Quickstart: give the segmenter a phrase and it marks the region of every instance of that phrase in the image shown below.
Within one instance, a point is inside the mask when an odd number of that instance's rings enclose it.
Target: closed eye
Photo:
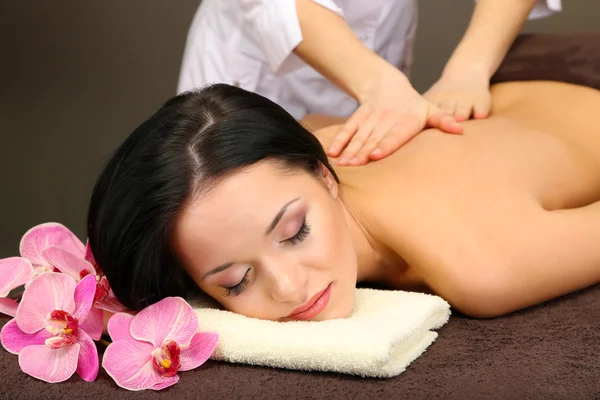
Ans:
[[[283,242],[287,242],[294,246],[300,243],[306,239],[310,232],[310,226],[306,222],[306,218],[305,218],[300,228],[296,234],[292,237],[283,241]],[[249,277],[250,267],[244,275],[241,281],[237,284],[229,287],[225,287],[226,291],[225,296],[236,296],[243,292],[249,283]]]
[[[240,294],[246,288],[249,283],[249,279],[248,277],[250,270],[250,268],[248,268],[241,281],[237,284],[233,286],[227,287],[225,287],[226,291],[225,296],[236,296]]]
[[[289,242],[292,246],[294,246],[300,243],[306,239],[310,232],[310,227],[311,226],[306,223],[306,219],[305,217],[300,228],[296,234],[292,237],[288,239],[285,240],[285,242]]]

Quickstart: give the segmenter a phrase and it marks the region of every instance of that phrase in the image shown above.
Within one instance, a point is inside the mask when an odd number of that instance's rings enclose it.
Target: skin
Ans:
[[[199,287],[229,310],[252,317],[275,320],[282,320],[330,283],[335,294],[324,313],[318,316],[317,320],[344,317],[351,311],[354,287],[357,280],[357,259],[354,242],[347,223],[350,215],[338,196],[338,186],[330,173],[319,179],[308,173],[300,171],[292,173],[286,171],[274,162],[262,162],[230,177],[213,190],[190,201],[178,218],[174,231],[173,242],[176,250]],[[239,295],[228,295],[226,288],[238,284],[246,273],[249,284]],[[287,205],[285,212],[271,233],[266,234],[276,215]],[[305,219],[310,233],[291,240],[301,229]],[[214,268],[227,263],[234,264],[221,272],[206,276]],[[260,181],[260,190],[256,189]]]
[[[298,171],[287,171],[272,161],[262,162],[228,178],[210,192],[193,197],[176,220],[172,241],[197,284],[229,310],[254,317],[280,321],[332,282],[330,303],[314,320],[344,317],[351,312],[355,283],[369,281],[397,289],[429,291],[445,298],[456,310],[474,317],[494,317],[537,304],[600,282],[600,118],[592,111],[600,108],[599,91],[556,82],[504,83],[491,89],[494,102],[493,117],[465,123],[465,134],[456,137],[434,129],[423,132],[388,158],[360,167],[336,167],[341,183],[337,184],[324,166],[316,176]],[[314,116],[305,121],[325,146],[333,140],[341,125],[326,126],[341,121],[322,116]],[[311,227],[305,240],[295,245],[285,241],[297,233],[305,216]],[[248,284],[238,296],[226,296],[224,286],[236,285],[249,269]],[[284,204],[300,198],[290,206],[270,235],[264,232]],[[207,271],[227,262],[234,261],[232,266],[202,280]]]

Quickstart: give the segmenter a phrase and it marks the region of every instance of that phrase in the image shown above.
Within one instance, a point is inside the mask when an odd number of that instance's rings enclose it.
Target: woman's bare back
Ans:
[[[600,198],[600,118],[595,110],[600,110],[600,92],[590,89],[555,82],[504,83],[493,88],[494,115],[486,120],[466,122],[464,135],[453,136],[432,129],[422,133],[390,157],[363,167],[339,168],[339,174],[347,194],[346,200],[376,239],[385,246],[392,248],[411,267],[394,282],[400,287],[421,283],[454,301],[458,307],[472,314],[493,315],[524,307],[600,281],[600,223],[600,208],[596,203]],[[580,266],[572,272],[580,276],[575,279],[567,278],[571,261]],[[499,311],[478,311],[485,302],[502,305],[487,308]],[[474,309],[470,302],[479,295],[482,299]],[[326,143],[331,130],[319,138]],[[503,296],[513,296],[509,302]],[[468,291],[470,300],[463,298]]]
[[[437,130],[426,130],[393,155],[381,161],[359,168],[353,167],[337,168],[342,180],[350,186],[387,188],[388,183],[407,180],[412,187],[441,185],[444,192],[453,191],[462,201],[492,189],[495,195],[497,188],[506,185],[506,190],[522,192],[535,197],[547,209],[572,208],[600,200],[600,92],[584,87],[554,82],[519,82],[496,85],[492,89],[494,104],[493,116],[484,120],[466,122],[464,135],[457,136],[444,134]],[[337,131],[338,126],[316,132],[320,140],[326,145]]]

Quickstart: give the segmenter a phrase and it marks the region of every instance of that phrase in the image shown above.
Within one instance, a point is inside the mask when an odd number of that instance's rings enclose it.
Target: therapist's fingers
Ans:
[[[396,120],[395,116],[388,114],[381,119],[374,128],[368,139],[361,148],[360,148],[355,156],[355,161],[350,164],[355,165],[363,165],[368,163],[370,158],[371,153],[375,150],[383,138],[387,135],[391,135],[395,134],[395,130]]]
[[[369,159],[375,161],[382,159],[392,154],[414,137],[416,135],[408,135],[405,133],[411,129],[407,126],[399,126],[394,128],[384,136],[373,151],[369,155]]]
[[[352,138],[340,156],[338,163],[338,165],[347,165],[356,163],[355,157],[360,148],[365,144],[379,120],[381,119],[381,111],[373,111],[360,127],[357,132]]]
[[[328,149],[327,154],[331,157],[338,157],[342,151],[348,144],[354,135],[356,134],[360,127],[365,121],[368,118],[369,114],[365,108],[359,107],[355,113],[350,117],[340,131],[335,137]]]
[[[491,109],[491,97],[482,97],[476,101],[473,107],[473,117],[476,119],[483,119],[488,117],[490,113]]]
[[[407,115],[402,120],[401,124],[396,125],[391,129],[384,136],[379,142],[374,150],[369,153],[369,160],[376,161],[382,159],[392,154],[422,131],[422,122],[414,115]]]
[[[432,106],[429,113],[427,121],[426,126],[430,128],[436,128],[441,130],[447,133],[457,134],[461,134],[463,132],[463,128],[461,124],[457,122],[455,118],[451,115],[446,114],[441,110],[434,106]]]
[[[454,116],[456,120],[456,121],[460,122],[468,120],[471,115],[473,108],[473,103],[469,101],[464,101],[457,103],[455,110]]]
[[[454,115],[456,108],[456,101],[454,100],[449,99],[445,99],[441,101],[437,104],[437,105],[442,112],[448,115]]]

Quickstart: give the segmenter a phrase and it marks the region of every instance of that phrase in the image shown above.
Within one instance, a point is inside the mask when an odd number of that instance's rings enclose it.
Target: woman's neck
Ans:
[[[401,274],[401,270],[405,267],[405,263],[398,255],[391,251],[377,238],[368,222],[360,206],[360,202],[355,201],[350,188],[340,184],[338,200],[349,230],[357,256],[357,282],[370,282],[382,284],[391,283],[389,280]]]

